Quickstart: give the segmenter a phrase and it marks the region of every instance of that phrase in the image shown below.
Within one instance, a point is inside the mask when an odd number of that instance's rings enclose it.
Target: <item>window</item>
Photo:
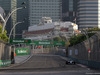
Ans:
[[[69,11],[73,11],[73,0],[69,0]]]

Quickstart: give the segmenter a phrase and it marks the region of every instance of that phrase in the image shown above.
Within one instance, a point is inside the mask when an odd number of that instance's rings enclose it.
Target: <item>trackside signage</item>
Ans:
[[[29,39],[10,39],[9,43],[30,43],[32,41]]]
[[[23,48],[19,49],[15,49],[15,54],[18,55],[29,55],[29,48]]]
[[[47,45],[52,43],[48,42],[37,42],[40,44],[47,44]]]
[[[0,60],[0,67],[2,67],[7,66],[11,64],[11,60],[4,60],[6,61]]]
[[[59,41],[31,41],[31,43],[27,43],[27,45],[65,45],[65,42],[63,41],[57,42]]]

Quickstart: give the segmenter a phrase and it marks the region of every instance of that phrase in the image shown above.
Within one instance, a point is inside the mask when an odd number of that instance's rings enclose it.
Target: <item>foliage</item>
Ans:
[[[72,46],[84,41],[85,40],[87,39],[86,36],[87,35],[81,34],[74,36],[71,37],[69,43],[70,41],[70,46]],[[95,33],[89,33],[88,36],[89,37],[93,36]]]
[[[65,47],[67,48],[70,43],[68,42],[70,41],[67,41],[66,37],[62,36],[60,37],[56,37],[52,39],[55,41],[65,41]]]
[[[66,39],[63,35],[62,37],[56,37],[52,39],[55,41],[66,41]]]
[[[7,32],[5,29],[2,35],[2,25],[0,25],[0,41],[1,39],[5,42],[8,42],[8,38],[6,34]]]
[[[90,28],[89,27],[88,32],[95,31],[100,31],[100,28],[96,27],[97,28]]]
[[[55,41],[62,41],[61,37],[56,37],[52,39]]]

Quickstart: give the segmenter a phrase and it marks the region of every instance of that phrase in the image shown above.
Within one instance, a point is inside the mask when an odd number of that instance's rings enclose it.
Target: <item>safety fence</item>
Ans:
[[[87,40],[83,42],[68,48],[68,56],[77,62],[81,63],[93,68],[99,68],[100,70],[100,33],[98,33],[96,34],[90,38],[90,45],[88,41],[89,40]],[[91,48],[89,51],[89,46],[91,46]]]

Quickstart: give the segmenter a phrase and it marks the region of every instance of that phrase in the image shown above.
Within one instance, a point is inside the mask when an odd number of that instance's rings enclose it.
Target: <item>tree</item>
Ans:
[[[61,37],[56,37],[52,39],[55,41],[62,41]]]
[[[0,26],[0,40],[3,40],[4,42],[8,42],[8,38],[6,34],[7,32],[5,29],[2,35],[2,30],[3,26],[1,24]]]
[[[73,36],[71,37],[69,43],[70,41],[70,46],[72,46],[82,42],[85,40],[87,40],[86,35],[82,34],[77,34],[79,35]],[[88,33],[88,36],[89,38],[95,34],[96,33]]]

